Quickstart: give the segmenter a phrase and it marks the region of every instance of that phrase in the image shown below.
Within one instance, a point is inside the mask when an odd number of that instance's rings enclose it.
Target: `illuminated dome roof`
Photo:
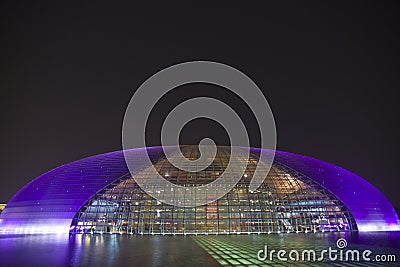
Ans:
[[[230,147],[218,147],[217,155],[211,165],[199,172],[189,172],[177,169],[166,158],[161,147],[126,150],[127,155],[143,156],[148,153],[158,173],[174,184],[189,187],[207,184],[220,177],[230,160],[234,162],[247,161],[247,168],[239,183],[228,193],[218,200],[212,192],[203,192],[209,203],[198,207],[180,207],[165,204],[153,198],[140,188],[136,182],[135,177],[147,178],[148,173],[145,166],[132,176],[127,168],[123,151],[112,152],[83,159],[61,166],[40,176],[28,184],[11,199],[0,216],[0,233],[98,233],[163,234],[263,233],[280,232],[400,230],[400,224],[397,215],[389,201],[373,186],[355,174],[334,165],[308,157],[284,152],[276,151],[273,165],[261,186],[254,192],[249,191],[249,185],[256,166],[259,162],[260,149],[252,148],[249,158],[230,158]],[[190,159],[196,159],[200,156],[197,146],[182,146],[181,150],[184,156]],[[169,147],[171,151],[179,147]]]

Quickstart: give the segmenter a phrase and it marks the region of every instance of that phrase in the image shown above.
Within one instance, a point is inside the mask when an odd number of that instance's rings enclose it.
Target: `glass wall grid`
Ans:
[[[349,211],[335,196],[307,177],[291,169],[280,163],[274,162],[271,170],[261,186],[254,193],[248,190],[251,179],[259,160],[256,155],[251,155],[249,159],[240,158],[231,160],[247,160],[247,167],[245,174],[236,186],[224,197],[207,205],[191,208],[170,206],[153,199],[142,190],[129,175],[112,184],[97,194],[84,205],[76,215],[71,226],[70,233],[113,233],[136,234],[231,234],[254,233],[306,232],[329,231],[349,231],[357,229],[355,221]],[[164,158],[155,163],[156,170],[167,179],[173,183],[185,186],[197,186],[209,183],[219,177],[225,169],[230,159],[230,152],[218,147],[218,154],[213,163],[204,170],[196,173],[187,172],[177,169]],[[200,156],[196,147],[184,147],[181,152],[190,159],[196,159]],[[208,192],[204,199],[214,199],[213,195]],[[146,175],[145,169],[140,175]]]

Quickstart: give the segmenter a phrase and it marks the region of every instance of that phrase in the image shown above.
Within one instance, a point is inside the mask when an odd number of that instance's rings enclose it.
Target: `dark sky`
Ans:
[[[314,2],[258,6],[210,5],[158,6],[154,3],[148,7],[112,5],[110,1],[103,5],[97,3],[73,5],[64,4],[16,3],[8,4],[3,1],[0,5],[1,35],[0,65],[1,173],[0,202],[5,202],[30,180],[55,167],[87,156],[121,149],[121,130],[124,111],[136,88],[149,76],[168,66],[189,60],[210,60],[225,63],[240,69],[252,78],[263,91],[271,106],[277,123],[278,149],[312,156],[344,167],[362,176],[382,191],[396,207],[400,207],[399,180],[399,116],[397,92],[400,88],[399,64],[400,60],[399,9],[394,2],[349,2],[325,4]],[[246,121],[252,135],[252,145],[256,146],[259,142],[254,136],[257,131],[245,106],[220,88],[200,84],[179,88],[160,102],[152,117],[152,126],[149,130],[149,145],[158,145],[160,124],[168,111],[182,100],[195,96],[213,96],[233,105],[235,109]],[[180,139],[185,143],[196,143],[202,136],[213,136],[218,144],[224,144],[226,137],[221,127],[206,120],[197,120],[186,126]]]

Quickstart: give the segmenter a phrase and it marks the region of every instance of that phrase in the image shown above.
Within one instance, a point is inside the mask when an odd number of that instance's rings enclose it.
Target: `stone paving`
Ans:
[[[321,251],[332,245],[332,249],[337,249],[335,242],[330,242],[326,240],[307,238],[303,236],[296,238],[289,237],[283,238],[277,235],[243,236],[220,236],[193,236],[194,241],[218,262],[222,266],[242,266],[246,267],[257,266],[345,266],[400,266],[399,261],[393,262],[370,262],[364,261],[360,262],[330,261],[327,255],[323,261],[318,261]],[[284,249],[289,253],[290,249],[300,251],[314,249],[317,253],[316,261],[291,261],[289,258],[288,261],[278,261],[276,252],[272,261],[268,258],[264,261],[257,260],[257,252],[265,247],[263,246],[268,244],[268,251]],[[378,254],[395,254],[398,260],[399,254],[399,250],[392,248],[379,248]],[[369,249],[375,252],[377,248],[373,246],[357,245],[349,245],[346,249],[358,249],[361,251]],[[287,259],[289,254],[286,254]]]

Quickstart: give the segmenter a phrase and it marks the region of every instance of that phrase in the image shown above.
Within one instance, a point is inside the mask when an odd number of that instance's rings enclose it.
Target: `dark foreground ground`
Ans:
[[[19,236],[0,236],[0,266],[152,266],[205,266],[209,267],[216,266],[349,266],[400,266],[400,233],[351,233],[283,234],[255,235],[161,236],[90,235],[83,236],[53,235]],[[372,251],[370,262],[338,261],[330,262],[326,256],[325,261],[287,261],[278,260],[275,252],[272,262],[268,259],[260,262],[257,258],[257,252],[267,245],[269,251],[282,249],[287,251],[286,258],[291,250],[303,251],[312,249],[316,251],[318,257],[321,250],[330,248],[338,250],[336,242],[340,238],[347,239],[347,247],[343,248],[344,253],[348,250],[359,249],[361,254],[366,248]],[[377,262],[374,257],[378,255],[395,255],[395,262]]]

